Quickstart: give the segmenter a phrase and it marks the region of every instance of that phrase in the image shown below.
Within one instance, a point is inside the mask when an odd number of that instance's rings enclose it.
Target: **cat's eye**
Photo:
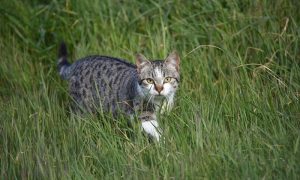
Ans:
[[[146,81],[147,83],[152,84],[154,83],[153,79],[149,78],[147,78]]]
[[[171,77],[167,77],[164,79],[164,83],[167,83],[171,81],[173,79]]]

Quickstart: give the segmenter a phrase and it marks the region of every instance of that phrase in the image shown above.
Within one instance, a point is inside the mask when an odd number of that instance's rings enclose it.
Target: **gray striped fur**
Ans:
[[[101,111],[110,112],[115,115],[120,112],[129,115],[133,115],[138,112],[141,121],[156,120],[156,112],[165,104],[167,110],[169,110],[173,104],[173,98],[177,89],[180,80],[179,73],[179,58],[177,54],[173,53],[165,60],[148,61],[143,55],[137,55],[137,65],[132,64],[120,59],[106,56],[90,56],[81,59],[72,64],[68,64],[66,46],[62,44],[59,51],[58,71],[61,77],[69,82],[69,92],[74,101],[74,106],[75,111],[79,111],[79,109],[93,113]],[[162,82],[165,77],[172,77],[172,81],[166,83]],[[148,84],[146,79],[152,78],[156,84]],[[158,95],[156,89],[161,89],[160,95]],[[154,137],[158,140],[160,137]],[[171,87],[172,91],[168,92]]]

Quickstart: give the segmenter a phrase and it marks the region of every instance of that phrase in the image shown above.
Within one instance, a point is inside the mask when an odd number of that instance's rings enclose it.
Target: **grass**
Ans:
[[[227,1],[208,0],[190,1],[103,1],[92,0],[88,1],[71,0],[61,1],[54,0],[32,1],[2,0],[0,10],[0,122],[0,176],[4,179],[24,178],[63,179],[67,178],[80,179],[213,179],[300,179],[300,103],[300,51],[299,43],[300,27],[299,0]],[[101,54],[124,58],[134,63],[134,54],[139,51],[152,58],[162,58],[175,48],[181,55],[181,75],[182,79],[174,110],[159,120],[164,130],[165,143],[154,144],[147,141],[137,129],[128,129],[125,119],[113,120],[106,114],[100,117],[76,117],[68,112],[69,99],[66,82],[60,80],[56,68],[57,46],[61,40],[65,40],[69,46],[70,54],[72,60],[91,54]]]

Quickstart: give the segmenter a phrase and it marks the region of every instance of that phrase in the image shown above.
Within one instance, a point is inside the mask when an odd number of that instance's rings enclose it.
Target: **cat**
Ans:
[[[161,113],[172,109],[174,103],[174,99],[180,80],[179,68],[180,58],[178,54],[174,51],[164,60],[159,60],[149,61],[143,54],[136,54],[136,64],[132,64],[124,60],[112,57],[95,55],[82,58],[70,65],[67,59],[67,48],[64,42],[60,44],[58,56],[58,70],[61,78],[68,81],[70,95],[74,101],[73,110],[78,111],[84,110],[93,113],[99,112],[99,110],[106,112],[110,112],[114,115],[120,113],[124,113],[130,117],[136,115],[141,122],[141,127],[144,132],[154,140],[159,141],[161,137],[161,131],[158,124],[157,113]]]

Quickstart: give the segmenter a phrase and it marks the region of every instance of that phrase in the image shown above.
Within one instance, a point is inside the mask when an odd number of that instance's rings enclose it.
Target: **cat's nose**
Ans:
[[[155,85],[155,90],[159,93],[163,90],[163,86],[159,85]]]

